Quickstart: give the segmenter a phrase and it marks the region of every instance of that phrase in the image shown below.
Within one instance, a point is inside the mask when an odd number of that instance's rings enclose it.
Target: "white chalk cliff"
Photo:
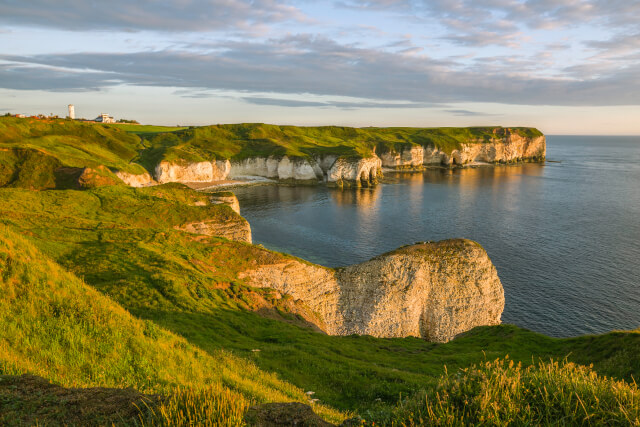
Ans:
[[[359,264],[334,270],[294,259],[278,260],[273,264],[265,264],[239,274],[250,286],[269,287],[303,301],[315,312],[322,316],[324,331],[332,335],[366,334],[378,337],[396,337],[415,336],[438,342],[445,342],[477,326],[499,324],[504,305],[504,292],[495,268],[483,248],[474,242],[462,238],[434,243],[425,243],[408,246]]]
[[[449,154],[433,146],[420,146],[416,145],[404,149],[399,152],[393,151],[381,154],[382,166],[392,168],[406,168],[441,165],[446,166],[460,166],[478,162],[485,163],[510,163],[522,161],[542,161],[546,156],[546,138],[542,136],[530,138],[521,136],[507,130],[505,138],[495,138],[489,141],[475,141],[461,144],[460,149],[455,149]],[[420,163],[416,159],[421,159]]]
[[[304,158],[285,156],[252,157],[241,160],[217,160],[209,162],[160,162],[155,169],[155,177],[158,183],[175,182],[208,182],[252,176],[302,183],[316,183],[323,181],[332,186],[345,187],[374,186],[382,175],[382,167],[393,168],[418,168],[437,165],[448,166],[461,166],[474,163],[509,163],[521,161],[542,161],[546,155],[546,140],[544,136],[532,137],[525,137],[506,129],[497,129],[495,137],[489,141],[479,140],[460,144],[458,148],[449,153],[433,146],[410,145],[399,151],[389,151],[363,158],[332,155],[318,155],[311,158]],[[149,185],[150,177],[132,177],[118,175],[122,180],[135,186]]]
[[[218,160],[210,162],[200,162],[188,163],[183,161],[178,163],[173,163],[166,161],[160,162],[156,167],[155,172],[155,176],[158,183],[177,182],[208,182],[226,179],[230,171],[231,165],[229,160]]]

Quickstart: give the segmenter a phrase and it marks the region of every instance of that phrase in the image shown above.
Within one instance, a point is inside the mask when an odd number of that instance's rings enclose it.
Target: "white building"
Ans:
[[[68,115],[70,119],[75,119],[75,111],[74,106],[73,104],[69,104],[68,107]]]
[[[107,123],[115,123],[115,121],[113,117],[105,113],[101,113],[101,115],[97,117],[94,121],[96,122]]]

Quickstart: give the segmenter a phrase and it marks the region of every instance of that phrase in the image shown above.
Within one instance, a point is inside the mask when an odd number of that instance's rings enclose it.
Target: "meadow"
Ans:
[[[640,403],[635,381],[640,373],[640,333],[631,331],[564,339],[552,338],[510,325],[476,328],[443,345],[414,338],[381,339],[368,336],[329,336],[312,327],[292,298],[246,285],[237,273],[262,263],[291,257],[262,247],[211,236],[193,235],[176,228],[188,222],[207,220],[223,223],[243,220],[229,206],[208,204],[208,196],[176,183],[136,189],[119,184],[86,189],[42,189],[58,163],[35,174],[6,154],[29,148],[64,163],[90,161],[113,167],[135,160],[151,140],[100,125],[41,123],[9,129],[0,142],[4,181],[0,186],[0,382],[0,424],[19,425],[73,423],[137,425],[242,425],[247,408],[258,403],[300,401],[311,405],[320,416],[334,424],[357,416],[360,424],[407,425],[507,425],[564,424],[568,425],[639,424]],[[111,396],[107,409],[89,398],[82,413],[65,404],[65,392],[84,397],[90,387],[94,396]],[[64,135],[68,127],[88,133],[86,137]],[[157,133],[164,138],[181,138],[183,130],[169,134]],[[37,381],[22,374],[37,375],[46,381]],[[304,154],[304,143],[295,147]]]

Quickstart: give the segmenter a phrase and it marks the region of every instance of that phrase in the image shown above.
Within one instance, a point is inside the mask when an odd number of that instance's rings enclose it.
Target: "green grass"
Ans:
[[[172,132],[187,129],[187,127],[168,126],[146,125],[135,124],[121,123],[117,123],[113,124],[108,124],[108,126],[119,129],[126,132],[136,134],[149,135],[157,133],[161,133]]]
[[[268,289],[252,289],[237,274],[263,263],[275,263],[291,256],[212,236],[196,236],[177,229],[187,223],[207,220],[226,224],[245,221],[226,205],[207,205],[208,196],[176,183],[137,189],[121,185],[97,186],[98,181],[115,179],[109,169],[134,171],[164,159],[174,161],[271,155],[310,156],[322,153],[356,157],[412,145],[434,145],[447,151],[466,141],[487,142],[505,132],[500,128],[306,128],[255,124],[225,125],[175,130],[124,125],[100,125],[69,121],[1,118],[0,127],[0,251],[0,375],[36,374],[67,387],[132,387],[142,392],[166,396],[162,403],[142,412],[145,423],[163,425],[211,423],[239,425],[248,406],[258,402],[308,400],[304,391],[313,391],[322,404],[314,407],[324,418],[338,422],[352,410],[371,423],[509,424],[631,422],[637,417],[637,393],[631,384],[640,374],[640,333],[620,332],[558,340],[510,325],[477,328],[446,344],[430,343],[416,338],[382,339],[365,336],[335,337],[316,332],[295,302]],[[54,398],[44,393],[38,400],[17,402],[0,387],[0,424],[24,419],[29,407]],[[84,190],[62,190],[60,170],[89,167],[94,170]],[[540,136],[534,128],[511,128],[525,137]],[[54,423],[65,421],[59,413],[48,420]],[[490,362],[507,356],[516,363]],[[567,360],[568,364],[547,363],[548,359]],[[542,388],[543,393],[524,393],[534,387]],[[593,366],[594,373],[571,363]],[[519,393],[505,392],[504,383]]]
[[[65,386],[80,387],[92,386],[125,388],[132,387],[143,392],[172,396],[162,407],[155,409],[160,420],[184,416],[184,408],[190,408],[191,416],[199,416],[192,402],[194,398],[211,402],[205,413],[217,420],[242,410],[248,405],[255,402],[307,400],[302,390],[278,379],[275,375],[262,371],[251,362],[237,357],[225,351],[205,352],[184,339],[149,321],[138,319],[107,296],[103,295],[49,259],[23,237],[4,226],[0,226],[0,321],[3,331],[0,341],[0,375],[35,374]],[[336,411],[318,406],[319,411],[331,419],[339,420],[342,416]],[[12,420],[0,415],[3,424]],[[0,405],[11,403],[0,400]],[[5,414],[1,405],[0,414]]]
[[[84,191],[29,191],[18,189],[0,189],[0,219],[31,239],[46,255],[139,318],[183,338],[191,345],[210,355],[229,352],[242,360],[249,360],[263,371],[277,374],[279,378],[302,389],[316,392],[315,397],[338,410],[354,410],[367,419],[384,419],[400,396],[412,395],[434,386],[446,365],[453,370],[505,355],[529,365],[534,357],[568,358],[573,362],[593,365],[597,372],[630,381],[640,374],[640,333],[617,333],[568,339],[556,339],[508,325],[478,328],[447,344],[433,344],[416,338],[384,339],[362,336],[330,337],[304,327],[305,322],[287,309],[282,299],[274,298],[269,291],[247,287],[236,274],[258,263],[272,263],[287,256],[258,247],[217,238],[198,239],[172,228],[187,221],[215,218],[225,222],[235,214],[224,206],[195,206],[205,195],[175,184],[139,189],[108,187]],[[281,317],[267,318],[260,315],[254,302],[258,299],[267,301]]]
[[[144,167],[132,162],[142,147],[140,137],[106,125],[102,125],[69,120],[54,119],[50,120],[18,119],[11,117],[1,117],[0,122],[0,186],[10,185],[38,189],[52,188],[56,186],[56,172],[60,167],[73,168],[96,168],[102,166],[131,173],[145,173]],[[25,173],[31,176],[24,177]]]
[[[375,150],[378,154],[390,151],[398,151],[406,147],[416,145],[437,147],[447,153],[460,148],[463,143],[483,143],[499,140],[504,136],[504,128],[498,127],[452,128],[353,128],[329,126],[321,127],[307,127],[281,126],[265,124],[236,124],[234,125],[220,125],[191,128],[174,132],[144,136],[145,143],[149,148],[141,153],[138,161],[148,169],[162,160],[173,162],[185,161],[189,162],[210,161],[217,159],[227,159],[240,160],[251,157],[286,156],[303,158],[320,155],[331,155],[360,158],[370,156]],[[538,130],[529,128],[511,128],[511,132],[529,137],[543,136]]]
[[[170,127],[127,124],[101,124],[61,119],[19,119],[11,117],[0,117],[0,186],[10,186],[34,189],[69,188],[68,173],[60,173],[69,168],[83,169],[87,167],[95,169],[102,165],[113,171],[118,170],[134,174],[153,173],[159,162],[184,163],[225,159],[240,160],[252,157],[285,156],[300,158],[328,155],[350,158],[361,158],[416,145],[437,147],[447,153],[460,148],[463,143],[485,143],[503,138],[506,129],[499,127],[452,128],[355,128],[328,126],[320,127],[302,127],[261,124],[240,124],[197,127]],[[530,137],[543,135],[537,130],[529,128],[510,128],[511,132]]]
[[[462,426],[473,425],[512,426],[549,425],[599,426],[604,425],[640,425],[640,391],[635,383],[631,384],[610,378],[600,376],[589,368],[564,361],[540,361],[527,367],[506,358],[482,363],[442,376],[436,387],[429,391],[401,402],[384,422],[391,425],[413,426],[424,425]]]

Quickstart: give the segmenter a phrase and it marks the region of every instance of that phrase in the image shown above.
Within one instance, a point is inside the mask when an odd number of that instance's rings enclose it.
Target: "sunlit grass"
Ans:
[[[431,425],[455,426],[476,425],[509,426],[538,425],[640,425],[640,392],[636,384],[600,376],[589,367],[578,365],[564,361],[541,361],[526,367],[511,360],[507,357],[485,362],[444,375],[436,386],[427,392],[401,402],[387,420],[390,424],[406,426]]]

